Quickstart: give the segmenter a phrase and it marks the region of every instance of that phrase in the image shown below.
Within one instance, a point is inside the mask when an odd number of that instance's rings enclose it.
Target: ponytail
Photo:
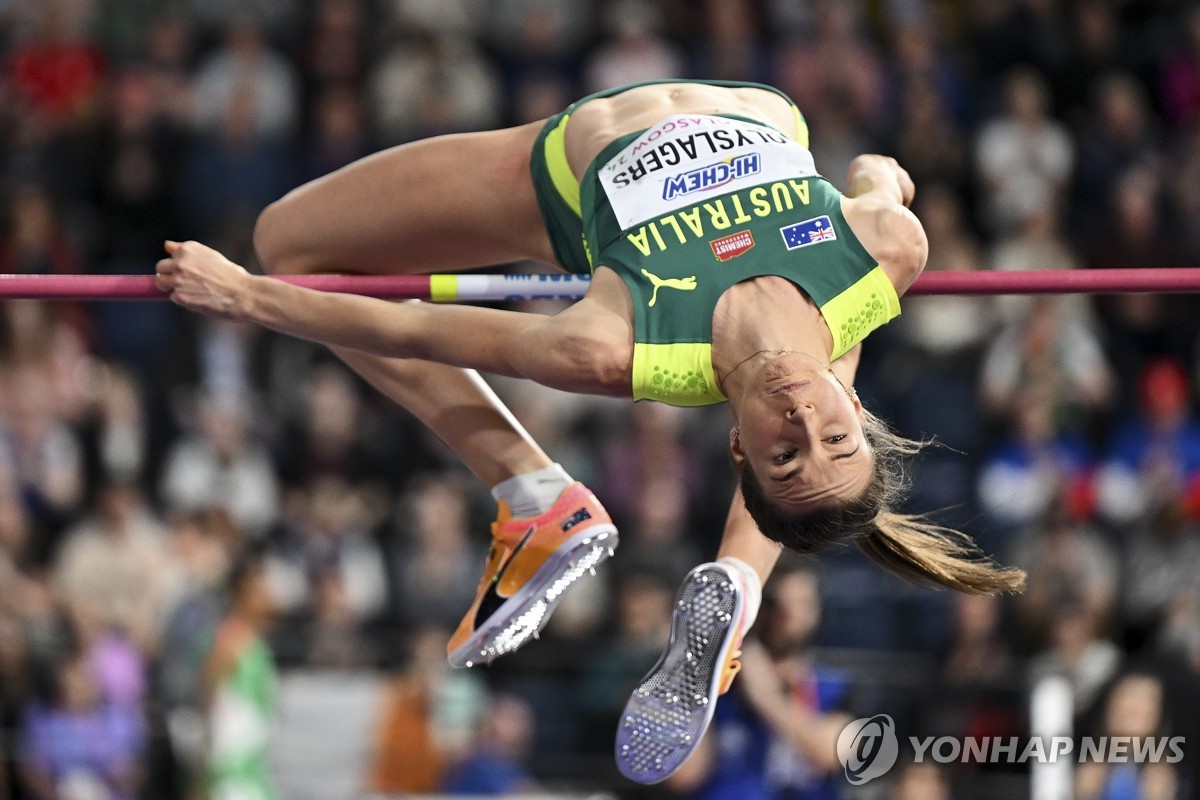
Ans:
[[[921,517],[882,510],[877,513],[872,527],[854,539],[861,551],[882,568],[917,585],[945,587],[967,594],[992,595],[1001,592],[1021,592],[1025,589],[1026,575],[1021,569],[1002,567],[984,556],[966,534],[930,523]]]
[[[1025,590],[1025,571],[1001,566],[985,556],[966,534],[931,523],[923,517],[893,512],[907,484],[903,460],[920,452],[926,443],[912,441],[893,433],[879,418],[864,410],[862,426],[874,460],[872,482],[861,496],[788,517],[767,500],[752,470],[744,464],[741,469],[741,486],[746,508],[764,535],[798,552],[813,554],[836,543],[853,540],[864,554],[882,568],[918,585],[943,587],[970,594],[990,595],[1002,592],[1019,592]]]

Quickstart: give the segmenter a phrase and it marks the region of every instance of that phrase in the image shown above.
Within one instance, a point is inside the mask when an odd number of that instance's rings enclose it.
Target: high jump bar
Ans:
[[[1158,293],[1200,293],[1200,268],[1162,268],[995,271],[939,271],[923,273],[907,292],[911,295],[1091,294]],[[390,276],[340,275],[278,276],[279,280],[322,291],[348,293],[394,300],[414,299],[444,302],[545,300],[580,300],[590,284],[590,276],[551,274],[466,274],[462,275]],[[0,299],[30,299],[91,301],[114,300],[164,300],[168,297],[155,286],[153,275],[46,275],[0,274]]]

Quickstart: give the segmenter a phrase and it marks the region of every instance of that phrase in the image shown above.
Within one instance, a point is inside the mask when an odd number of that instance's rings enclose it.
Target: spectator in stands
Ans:
[[[582,746],[597,752],[608,752],[612,746],[612,723],[627,700],[630,688],[654,663],[664,638],[670,634],[671,610],[674,584],[655,572],[631,572],[622,574],[615,582],[612,629],[583,667],[578,690],[573,693],[578,699],[578,712],[582,719]]]
[[[187,513],[221,508],[228,512],[241,530],[251,539],[261,539],[279,516],[279,497],[278,480],[267,449],[253,438],[249,429],[252,419],[244,397],[227,394],[214,394],[198,398],[198,429],[175,441],[168,452],[159,490],[171,510]]]
[[[701,466],[693,437],[687,436],[687,414],[680,409],[660,404],[639,404],[632,409],[632,419],[602,446],[604,473],[601,493],[605,496],[605,504],[618,519],[631,519],[639,513],[645,486],[655,476],[668,475],[678,481],[686,502],[705,492],[707,474]]]
[[[71,13],[71,5],[63,0],[52,0],[30,7],[34,10],[31,35],[12,48],[6,60],[4,77],[13,90],[6,116],[21,125],[33,139],[44,141],[94,118],[102,96],[103,80],[107,67],[106,60],[96,43],[88,38],[81,21]]]
[[[108,800],[134,800],[144,776],[141,760],[146,748],[145,735],[137,709],[104,699],[81,652],[75,651],[51,668],[53,675],[51,694],[45,701],[35,703],[28,709],[21,726],[21,755],[22,775],[32,797],[48,800],[74,800],[78,798],[104,798]]]
[[[1080,800],[1097,800],[1114,797],[1137,798],[1141,800],[1168,800],[1177,796],[1180,786],[1178,767],[1163,760],[1150,760],[1140,763],[1132,759],[1126,762],[1086,761],[1080,764],[1076,774],[1075,795]],[[1112,688],[1106,700],[1103,721],[1098,735],[1113,737],[1135,737],[1134,741],[1171,735],[1171,723],[1165,689],[1160,679],[1154,675],[1134,672],[1123,676]]]
[[[537,784],[525,765],[533,745],[536,721],[528,703],[514,695],[493,695],[487,703],[487,711],[466,755],[448,768],[440,783],[440,790],[454,795],[491,796],[535,793]]]
[[[1125,640],[1130,646],[1152,639],[1157,629],[1174,613],[1182,613],[1196,593],[1196,577],[1200,572],[1200,526],[1194,516],[1189,516],[1179,496],[1168,496],[1162,504],[1151,509],[1131,526],[1123,527],[1122,545],[1124,561],[1121,606]]]
[[[84,482],[82,453],[77,435],[56,412],[56,403],[63,400],[53,394],[52,374],[29,365],[0,376],[0,475],[16,489],[35,526],[46,535],[46,539],[35,542],[37,561],[51,558],[63,525],[78,510],[83,498]]]
[[[1181,264],[1181,243],[1186,240],[1186,233],[1172,234],[1181,223],[1185,228],[1191,222],[1185,219],[1176,220],[1166,204],[1167,197],[1159,166],[1152,164],[1127,168],[1117,177],[1101,208],[1105,220],[1104,231],[1092,241],[1090,259],[1091,266],[1114,268],[1171,267]],[[1121,383],[1120,409],[1126,414],[1133,413],[1138,403],[1136,376],[1150,360],[1162,357],[1184,361],[1192,357],[1195,338],[1200,327],[1193,296],[1176,296],[1160,294],[1126,294],[1095,297],[1094,303],[1106,328],[1108,348],[1115,367],[1132,378]]]
[[[1068,600],[1050,612],[1047,646],[1033,658],[1030,664],[1031,681],[1036,682],[1045,677],[1057,675],[1067,678],[1071,686],[1073,707],[1077,717],[1083,717],[1093,708],[1103,689],[1122,666],[1122,652],[1112,641],[1101,635],[1100,628],[1108,623],[1108,619],[1079,603]]]
[[[217,632],[204,666],[202,682],[208,744],[205,788],[209,797],[218,798],[242,797],[269,800],[275,797],[268,761],[272,718],[278,703],[278,679],[271,652],[263,638],[275,615],[275,606],[261,556],[250,553],[242,556],[234,565],[228,578],[229,609]]]
[[[1115,377],[1110,367],[1093,323],[1084,309],[1064,297],[1038,297],[1030,303],[1022,303],[992,341],[984,356],[979,382],[981,399],[987,409],[994,414],[1004,414],[1026,392],[1043,392],[1054,398],[1064,413],[1077,420],[1083,415],[1103,410],[1111,400],[1115,387]]]
[[[244,11],[223,19],[225,33],[221,45],[198,66],[193,85],[194,121],[198,131],[212,136],[231,135],[232,120],[236,119],[239,131],[244,127],[246,140],[277,143],[294,134],[299,123],[299,85],[295,66],[271,46],[260,23]]]
[[[584,87],[587,94],[612,87],[648,80],[670,78],[686,74],[683,55],[673,43],[661,34],[662,18],[660,9],[646,0],[623,0],[608,6],[601,14],[607,37],[589,54],[584,66]]]
[[[922,684],[916,723],[920,730],[929,734],[964,736],[990,735],[995,736],[1019,735],[1024,731],[1025,717],[1021,702],[1024,685],[1020,671],[1022,665],[1005,624],[1005,604],[996,597],[954,597],[950,605],[951,625],[949,646],[940,656],[940,669],[926,676]]]
[[[1139,411],[1136,416],[1122,420],[1112,435],[1110,452],[1098,475],[1099,509],[1108,520],[1117,524],[1128,524],[1151,511],[1173,502],[1180,502],[1185,513],[1192,517],[1200,512],[1200,429],[1190,409],[1190,391],[1187,376],[1181,365],[1171,360],[1159,360],[1147,365],[1138,379]]]
[[[832,137],[822,136],[822,130],[827,116],[844,112],[851,130],[873,132],[886,110],[884,70],[877,45],[866,35],[860,6],[846,3],[822,3],[815,7],[812,28],[806,36],[782,40],[774,50],[776,61],[774,65],[775,84],[789,95],[805,113],[813,130],[814,152],[825,153],[824,147],[815,143],[830,141]],[[822,174],[838,175],[846,174],[822,165]],[[720,18],[713,18],[713,28],[721,28]],[[750,78],[745,75],[729,77]]]
[[[1064,606],[1079,606],[1095,626],[1107,621],[1115,609],[1120,565],[1116,550],[1097,528],[1084,519],[1071,518],[1069,506],[1060,500],[1052,503],[1047,514],[1025,531],[1014,544],[1011,560],[1025,568],[1037,579],[1031,581],[1028,591],[1016,601],[1018,619],[1026,632],[1037,638],[1047,636],[1058,610]]]
[[[990,231],[999,235],[1013,231],[1022,221],[1032,217],[1056,214],[1071,175],[1075,156],[1073,143],[1062,125],[1049,116],[1049,95],[1043,79],[1033,69],[1025,68],[1010,72],[1005,85],[1005,104],[1003,113],[980,127],[975,147],[975,161],[980,177],[984,218]]]
[[[148,507],[137,485],[112,477],[99,488],[96,511],[68,531],[54,570],[55,586],[68,610],[72,615],[126,635],[148,654],[156,651],[161,605],[172,576],[165,548],[165,530],[161,522]]]
[[[894,136],[894,146],[898,160],[911,166],[910,173],[915,181],[921,181],[923,197],[931,185],[942,184],[962,191],[967,185],[968,154],[966,140],[961,127],[950,115],[944,99],[937,91],[937,87],[928,82],[919,82],[906,87],[902,100],[901,122]],[[931,256],[936,252],[931,244]]]
[[[1093,458],[1086,440],[1079,431],[1064,430],[1055,406],[1055,398],[1043,387],[1030,387],[1019,394],[1005,421],[1005,432],[994,441],[992,451],[984,458],[978,481],[978,492],[981,504],[990,521],[1001,534],[1014,534],[1046,517],[1055,503],[1066,503],[1072,517],[1085,517],[1091,514],[1094,501],[1092,479]]]
[[[306,373],[299,396],[301,403],[295,422],[287,425],[283,434],[277,438],[277,462],[281,481],[288,488],[302,488],[321,478],[337,478],[349,483],[349,490],[362,495],[360,502],[378,504],[380,500],[366,496],[376,491],[382,466],[375,462],[366,444],[365,419],[367,410],[354,376],[345,368],[333,363],[318,364]]]
[[[1078,164],[1074,174],[1075,214],[1070,221],[1076,228],[1076,237],[1083,241],[1109,240],[1110,221],[1104,205],[1086,201],[1095,198],[1112,198],[1122,177],[1135,170],[1156,169],[1161,158],[1161,136],[1151,116],[1145,89],[1135,77],[1125,72],[1112,72],[1096,84],[1092,112],[1081,122],[1082,130],[1078,152]],[[1152,253],[1143,253],[1144,263],[1153,261]],[[1136,244],[1155,245],[1144,239]],[[1098,259],[1104,255],[1102,250],[1097,253]],[[1119,262],[1105,266],[1120,266]]]
[[[312,12],[311,30],[307,33],[299,57],[299,65],[304,80],[309,83],[309,94],[319,94],[329,87],[341,86],[352,92],[361,90],[374,54],[372,47],[372,23],[364,0],[318,0]]]
[[[112,475],[118,482],[135,484],[145,489],[150,489],[151,430],[142,395],[143,386],[134,375],[119,364],[105,364],[96,370],[93,390],[95,394],[93,412],[82,429],[82,436],[88,463],[89,474]]]
[[[174,578],[162,606],[161,644],[153,686],[165,724],[171,751],[186,785],[201,785],[204,770],[203,669],[209,651],[225,612],[224,590],[234,553],[240,548],[238,533],[225,513],[212,512],[204,514],[177,514],[169,521],[168,552],[175,569]]]
[[[373,791],[388,794],[427,794],[437,790],[445,766],[466,754],[480,710],[486,702],[486,689],[477,673],[452,670],[446,662],[444,651],[445,632],[435,627],[415,632],[409,639],[409,656],[407,668],[393,676],[385,690],[372,748],[367,785]]]
[[[182,197],[187,218],[195,231],[212,236],[228,235],[227,230],[251,219],[267,204],[281,195],[294,183],[290,151],[292,118],[287,119],[287,130],[275,130],[272,126],[283,126],[269,117],[275,112],[261,109],[260,89],[248,82],[239,82],[228,88],[231,94],[212,110],[222,116],[198,130],[183,167],[187,191]]]
[[[1071,25],[1064,62],[1053,77],[1057,107],[1061,109],[1068,124],[1075,128],[1086,115],[1086,106],[1094,98],[1097,84],[1130,62],[1129,43],[1123,39],[1119,10],[1104,0],[1083,0],[1070,9]]]
[[[394,581],[395,609],[400,623],[407,628],[434,625],[449,628],[456,624],[462,608],[471,602],[476,569],[473,544],[470,538],[468,497],[463,486],[449,476],[427,475],[414,481],[403,504],[412,511],[403,515],[410,523],[400,531],[402,539],[391,560],[391,573]]]
[[[391,145],[436,134],[485,129],[499,124],[502,117],[499,105],[499,76],[485,52],[473,41],[463,37],[426,35],[418,38],[406,37],[394,42],[382,54],[369,78],[369,90],[376,132],[382,145]]]
[[[1164,114],[1168,122],[1178,128],[1190,128],[1200,119],[1200,9],[1192,8],[1181,14],[1182,38],[1178,52],[1163,63],[1159,89]]]
[[[374,148],[366,129],[368,112],[361,100],[359,92],[348,84],[332,84],[320,88],[314,97],[311,128],[302,149],[299,180],[309,181],[340,168],[369,154]]]
[[[490,13],[477,15],[485,22],[486,42],[492,46],[499,57],[503,73],[507,80],[518,83],[535,76],[551,74],[578,75],[580,57],[592,34],[597,4],[592,0],[496,0],[487,4]]]
[[[193,121],[193,76],[191,68],[195,50],[196,31],[185,18],[167,13],[157,17],[151,24],[147,36],[146,53],[139,63],[147,70],[154,89],[154,107],[168,125],[182,130],[190,127]]]

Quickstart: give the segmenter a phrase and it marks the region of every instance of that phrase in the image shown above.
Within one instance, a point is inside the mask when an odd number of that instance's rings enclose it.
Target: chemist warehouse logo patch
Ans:
[[[714,255],[718,260],[723,262],[744,254],[756,245],[751,231],[744,230],[709,242]]]
[[[826,241],[836,240],[837,236],[828,215],[824,215],[819,217],[796,223],[780,228],[787,250],[790,251]]]

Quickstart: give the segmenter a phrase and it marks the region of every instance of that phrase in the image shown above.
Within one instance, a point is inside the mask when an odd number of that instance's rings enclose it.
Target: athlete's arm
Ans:
[[[864,154],[854,158],[849,168],[847,197],[860,198],[868,195],[909,207],[915,194],[915,186],[911,178],[894,158],[873,154]]]
[[[915,194],[915,186],[909,175],[893,158],[868,153],[854,159],[849,170],[847,199],[842,204],[848,222],[862,244],[883,269],[895,287],[898,295],[903,295],[920,274],[928,257],[928,243],[922,224],[908,208]]]
[[[740,487],[735,490],[723,531],[717,557],[733,556],[748,564],[758,574],[761,584],[766,582],[782,552],[782,545],[768,538],[761,533],[745,506]]]
[[[315,291],[270,278],[254,276],[210,248],[195,242],[167,243],[168,257],[157,263],[157,284],[178,305],[213,316],[252,322],[283,333],[330,345],[388,357],[415,358],[532,380],[567,391],[628,396],[630,385],[631,334],[622,329],[620,317],[586,298],[554,317],[476,307],[422,303],[396,303],[354,295]]]

